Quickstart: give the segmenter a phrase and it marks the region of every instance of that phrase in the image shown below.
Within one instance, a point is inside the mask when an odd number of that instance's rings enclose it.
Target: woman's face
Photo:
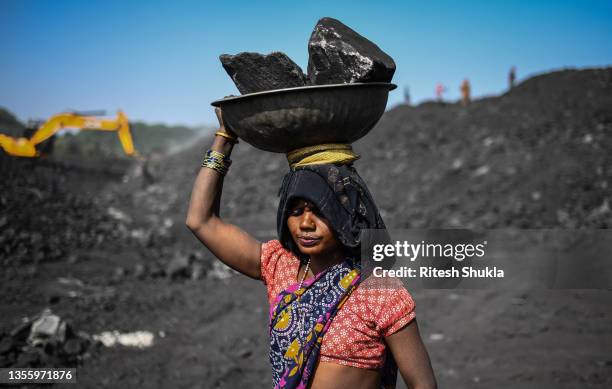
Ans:
[[[293,198],[290,204],[289,213],[287,221],[288,228],[294,241],[302,253],[309,256],[330,255],[337,255],[338,251],[342,250],[342,246],[335,236],[329,222],[319,212],[312,202],[301,198]]]

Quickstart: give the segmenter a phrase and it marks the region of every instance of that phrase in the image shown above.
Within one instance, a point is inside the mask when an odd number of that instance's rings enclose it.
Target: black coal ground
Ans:
[[[211,141],[207,138],[161,160],[156,183],[144,189],[135,168],[101,175],[108,163],[101,161],[89,171],[64,165],[12,163],[0,192],[3,243],[18,237],[17,246],[2,244],[0,284],[0,328],[3,333],[17,326],[23,316],[34,316],[47,306],[78,329],[91,334],[114,329],[125,332],[143,330],[164,334],[149,349],[101,348],[79,367],[79,387],[175,387],[180,386],[233,387],[269,386],[266,328],[267,312],[265,287],[260,283],[223,270],[184,226],[187,204],[201,154]],[[354,147],[364,156],[355,165],[368,184],[390,228],[431,227],[611,228],[612,128],[612,69],[555,72],[529,79],[507,94],[475,101],[472,105],[426,103],[416,107],[398,106],[388,111],[374,130]],[[414,292],[419,326],[430,353],[440,387],[471,388],[478,386],[509,388],[608,388],[612,382],[612,312],[612,294],[608,291],[484,291],[430,290]],[[287,166],[283,156],[260,152],[241,142],[233,155],[234,163],[224,186],[222,215],[262,240],[275,238],[276,191]],[[57,280],[61,277],[79,279],[87,286],[70,295]],[[3,172],[9,165],[2,159]]]

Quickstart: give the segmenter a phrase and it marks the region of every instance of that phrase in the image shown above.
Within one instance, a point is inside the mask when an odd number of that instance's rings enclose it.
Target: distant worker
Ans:
[[[464,79],[461,85],[460,90],[462,98],[462,104],[463,106],[467,106],[470,102],[470,94],[471,90],[469,81],[466,77],[466,79]]]
[[[516,74],[516,67],[514,66],[512,66],[510,70],[508,75],[509,89],[511,89],[515,86]]]
[[[406,105],[410,105],[411,103],[410,96],[410,92],[408,86],[404,87],[404,102]]]
[[[443,96],[446,90],[446,87],[442,84],[439,81],[436,85],[435,90],[436,99],[438,102],[442,102]]]

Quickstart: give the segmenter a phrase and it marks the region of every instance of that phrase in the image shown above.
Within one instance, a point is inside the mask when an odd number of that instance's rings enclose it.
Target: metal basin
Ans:
[[[395,89],[396,85],[389,83],[355,83],[347,84],[320,85],[273,90],[226,98],[210,103],[222,109],[225,124],[243,140],[260,149],[272,152],[284,153],[298,148],[325,143],[352,143],[366,135],[378,121],[384,112],[386,105],[389,91]]]

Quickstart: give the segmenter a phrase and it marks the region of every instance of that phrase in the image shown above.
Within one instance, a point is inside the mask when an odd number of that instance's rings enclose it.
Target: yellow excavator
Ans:
[[[138,154],[134,147],[132,136],[130,130],[127,116],[122,111],[118,111],[116,119],[100,118],[90,113],[68,112],[58,114],[51,117],[39,127],[29,138],[23,137],[16,138],[2,134],[0,134],[0,145],[8,155],[22,157],[39,157],[41,154],[37,146],[51,137],[60,130],[68,128],[87,130],[116,131],[123,149],[127,155],[137,157]]]

